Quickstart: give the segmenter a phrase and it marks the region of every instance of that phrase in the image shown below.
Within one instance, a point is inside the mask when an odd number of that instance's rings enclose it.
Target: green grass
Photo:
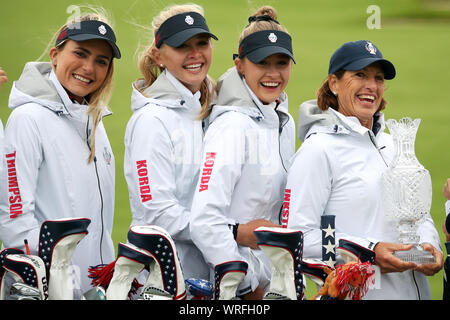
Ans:
[[[247,18],[258,7],[265,4],[273,5],[279,12],[279,21],[287,27],[293,38],[296,61],[287,91],[290,103],[290,111],[296,120],[299,103],[315,97],[315,92],[327,74],[329,57],[336,48],[346,41],[365,39],[373,41],[388,59],[394,63],[399,75],[389,83],[385,96],[389,103],[385,112],[387,117],[398,118],[405,116],[422,119],[416,143],[416,152],[421,163],[430,171],[433,181],[433,200],[431,212],[443,243],[442,223],[445,217],[442,190],[446,178],[450,176],[450,156],[448,123],[450,119],[450,108],[447,96],[449,91],[448,76],[450,65],[448,54],[450,50],[450,6],[443,0],[426,1],[414,0],[357,0],[318,0],[314,1],[296,0],[230,0],[226,1],[200,0],[195,2],[204,6],[210,29],[221,39],[215,43],[213,62],[210,74],[216,80],[232,63],[232,54],[236,52],[238,38]],[[153,16],[170,3],[160,0],[104,1],[90,2],[102,6],[113,14],[118,41],[123,58],[116,63],[115,88],[110,106],[115,115],[104,120],[116,158],[116,207],[113,237],[115,242],[124,241],[131,218],[127,188],[123,172],[123,138],[126,124],[131,114],[130,104],[131,82],[140,76],[137,66],[136,52],[139,43],[146,45],[150,40],[148,31],[135,25],[149,25]],[[19,1],[2,1],[0,25],[0,64],[8,73],[9,81],[0,92],[0,117],[5,125],[10,111],[7,106],[9,91],[13,81],[19,77],[25,63],[36,59],[42,54],[53,33],[64,23],[69,16],[65,9],[74,2],[65,0],[51,1],[23,0]],[[379,5],[381,12],[381,29],[369,30],[366,25],[368,5]],[[430,279],[433,299],[442,299],[442,271]]]

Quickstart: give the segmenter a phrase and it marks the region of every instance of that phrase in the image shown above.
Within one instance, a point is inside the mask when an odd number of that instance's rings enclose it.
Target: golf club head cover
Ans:
[[[286,228],[266,227],[258,227],[254,232],[257,238],[257,243],[269,260],[271,265],[272,272],[272,276],[270,284],[270,292],[286,297],[292,300],[301,300],[303,297],[303,283],[302,264],[301,264],[303,252],[303,233],[299,230],[295,230]]]
[[[149,270],[149,275],[144,287],[153,287],[164,290],[172,295],[174,300],[184,300],[186,297],[186,292],[184,279],[175,244],[173,240],[167,231],[160,227],[151,225],[143,225],[130,227],[128,234],[128,242],[140,248],[147,250],[154,260],[150,263]]]
[[[211,300],[213,297],[214,292],[214,288],[213,284],[209,281],[202,279],[190,278],[185,281],[186,286],[188,290],[187,290],[192,298],[189,300]]]
[[[9,300],[42,300],[42,296],[40,291],[36,288],[25,284],[23,283],[17,282],[12,284],[10,289]]]
[[[373,264],[375,260],[375,252],[365,247],[358,245],[358,244],[345,239],[339,239],[339,245],[337,251],[340,255],[343,260],[344,260],[344,264],[350,262],[354,261],[359,262],[369,262]]]
[[[72,256],[79,242],[85,237],[88,232],[87,228],[92,220],[86,218],[65,218],[61,219],[44,221],[41,226],[39,238],[39,247],[38,252],[39,256],[45,263],[47,275],[47,279],[49,283],[49,300],[73,300],[73,268],[71,262]]]
[[[248,264],[244,261],[232,261],[224,263],[215,266],[215,289],[214,300],[234,300],[236,297],[236,292],[240,284],[244,278],[247,272],[248,268]]]
[[[38,289],[42,298],[41,300],[48,300],[48,282],[46,276],[46,271],[45,264],[42,259],[38,256],[29,255],[21,254],[9,254],[5,256],[4,265],[4,269],[9,272],[12,276],[15,282],[24,283],[24,284]]]
[[[132,288],[132,284],[136,276],[147,266],[148,266],[153,259],[151,255],[145,250],[139,248],[132,244],[119,243],[118,250],[118,255],[115,262],[113,275],[106,292],[106,296],[107,300],[126,300],[128,296],[131,300],[130,289]]]
[[[147,286],[149,287],[144,287],[141,291],[139,295],[138,300],[173,300],[173,298],[171,294],[166,291],[163,290],[152,286]]]
[[[336,242],[335,233],[335,215],[322,215],[321,218],[320,226],[322,233],[322,261],[328,265],[329,267],[334,268],[336,261],[336,249],[335,240]]]
[[[325,271],[325,267],[329,267],[328,264],[327,264],[320,260],[312,259],[303,259],[302,262],[302,270],[303,274],[316,284],[317,288],[318,289],[319,289],[323,286],[328,275]]]
[[[3,267],[6,255],[11,254],[24,254],[23,250],[15,248],[6,248],[0,252],[0,300],[4,300],[5,298],[5,294],[6,290],[5,285],[6,287],[5,279],[6,271]]]

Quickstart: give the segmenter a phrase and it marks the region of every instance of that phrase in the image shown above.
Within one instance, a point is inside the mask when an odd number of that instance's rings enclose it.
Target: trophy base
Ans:
[[[418,264],[418,265],[423,264],[430,264],[435,263],[435,257],[429,252],[424,250],[418,245],[414,245],[410,250],[406,251],[398,251],[394,252],[394,256],[395,256],[400,259],[407,262],[412,262]]]

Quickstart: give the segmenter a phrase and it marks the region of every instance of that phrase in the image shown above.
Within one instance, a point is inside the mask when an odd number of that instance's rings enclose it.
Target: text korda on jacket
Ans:
[[[8,164],[8,179],[0,182],[8,188],[8,199],[1,197],[0,208],[0,232],[3,247],[14,247],[24,249],[24,239],[28,240],[32,254],[37,254],[40,226],[46,220],[65,218],[82,217],[91,219],[87,235],[78,245],[73,256],[75,282],[79,282],[80,275],[82,292],[91,288],[87,275],[89,266],[104,263],[109,263],[115,259],[114,247],[111,237],[114,209],[114,182],[115,178],[114,157],[102,121],[96,129],[96,160],[88,164],[90,150],[88,137],[92,128],[92,119],[87,117],[88,106],[72,102],[54,74],[50,63],[27,63],[19,80],[14,82],[9,101],[9,107],[13,110],[5,127],[4,153]],[[77,283],[74,288],[80,287]]]
[[[230,68],[218,81],[218,97],[209,119],[210,124],[205,135],[201,170],[192,207],[191,231],[193,240],[202,251],[206,260],[212,267],[226,262],[238,260],[246,261],[249,265],[249,271],[239,289],[239,294],[254,290],[258,284],[264,289],[270,279],[270,265],[261,250],[252,250],[247,247],[237,245],[229,226],[238,223],[245,223],[260,218],[279,223],[279,216],[282,205],[283,193],[289,161],[295,150],[295,124],[288,112],[287,97],[284,92],[279,101],[269,105],[263,105],[240,77],[236,68]]]
[[[336,215],[336,245],[340,239],[346,239],[371,249],[378,241],[398,243],[398,235],[394,223],[385,217],[381,196],[381,177],[393,158],[395,152],[391,136],[385,132],[384,117],[382,113],[377,113],[374,118],[373,131],[363,127],[356,117],[347,117],[330,108],[326,111],[322,111],[318,108],[315,99],[301,104],[299,114],[299,137],[303,142],[293,159],[288,178],[286,189],[290,194],[289,210],[285,212],[288,228],[299,229],[304,232],[304,258],[322,258],[322,245],[320,223],[320,215]],[[376,283],[366,296],[366,299],[424,299],[430,297],[429,287],[425,276],[417,272],[408,271],[401,273],[377,273]],[[428,242],[440,249],[439,238],[432,219],[429,215],[420,229],[421,242]]]
[[[209,279],[209,270],[200,252],[192,242],[189,229],[189,223],[192,199],[197,181],[200,165],[203,136],[202,121],[198,119],[201,110],[200,97],[200,92],[193,94],[166,70],[157,79],[143,94],[137,89],[143,85],[142,81],[137,81],[133,86],[132,100],[131,105],[133,114],[127,125],[125,136],[125,146],[124,169],[129,191],[131,209],[133,217],[132,225],[157,225],[167,230],[175,242],[185,278],[193,277]]]

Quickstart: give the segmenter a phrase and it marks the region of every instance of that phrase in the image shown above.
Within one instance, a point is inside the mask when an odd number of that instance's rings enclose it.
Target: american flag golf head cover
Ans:
[[[153,287],[161,289],[171,294],[174,300],[182,300],[186,298],[186,292],[184,279],[175,244],[173,240],[166,230],[157,226],[144,225],[142,226],[131,226],[128,233],[128,242],[142,249],[147,250],[154,260],[149,267],[149,276],[144,287]]]
[[[5,292],[6,290],[5,285],[6,287],[5,278],[6,271],[3,267],[5,259],[5,257],[9,254],[24,254],[23,250],[14,248],[6,248],[0,252],[0,300],[4,300],[5,298]]]
[[[89,218],[64,218],[55,220],[46,220],[41,226],[39,238],[39,248],[38,250],[39,256],[44,262],[46,267],[47,277],[49,284],[49,300],[73,300],[73,269],[71,263],[72,256],[78,244],[88,233],[87,229],[91,221]]]
[[[214,300],[232,300],[236,298],[236,292],[240,283],[241,283],[245,276],[247,272],[248,268],[248,264],[244,261],[232,261],[224,263],[215,266],[215,289]]]
[[[318,289],[320,289],[323,285],[328,275],[325,271],[325,269],[329,265],[321,260],[315,259],[303,259],[302,262],[302,271],[305,276],[306,276],[315,283]]]
[[[118,255],[114,267],[113,275],[106,292],[107,300],[126,300],[130,295],[130,291],[137,275],[147,266],[153,261],[152,256],[146,250],[139,248],[132,244],[119,243],[118,250]]]
[[[292,229],[271,227],[259,227],[254,232],[258,240],[257,243],[269,260],[272,268],[272,276],[270,284],[270,292],[286,297],[292,300],[303,300],[303,285],[302,263],[303,247],[303,234],[301,231]]]
[[[28,255],[22,254],[8,254],[5,258],[3,267],[6,271],[10,272],[13,277],[15,282],[19,282],[32,287],[37,288],[40,292],[42,299],[40,300],[46,300],[48,297],[48,284],[46,276],[46,270],[45,265],[41,258],[37,256]]]
[[[211,300],[213,297],[214,292],[214,288],[213,284],[209,281],[202,279],[190,278],[185,281],[186,287],[187,288],[189,293],[192,297],[192,300]]]
[[[361,246],[358,244],[345,239],[339,239],[339,245],[337,251],[340,255],[344,262],[344,263],[353,262],[368,262],[373,264],[375,260],[375,252],[368,248]]]

